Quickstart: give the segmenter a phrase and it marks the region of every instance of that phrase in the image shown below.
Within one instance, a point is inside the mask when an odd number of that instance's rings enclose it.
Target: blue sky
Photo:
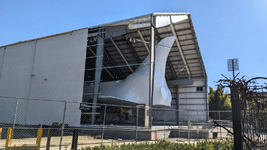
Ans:
[[[222,78],[221,74],[231,77],[232,73],[227,71],[227,59],[234,58],[239,58],[240,74],[250,77],[263,76],[267,76],[266,58],[267,56],[267,0],[201,0],[166,0],[162,1],[158,0],[103,0],[94,1],[78,0],[74,1],[66,0],[32,0],[16,1],[0,0],[0,46],[20,41],[27,40],[81,28],[88,27],[120,20],[148,14],[154,12],[187,12],[191,13],[200,48],[208,76],[208,82],[209,86],[215,87],[216,81]]]

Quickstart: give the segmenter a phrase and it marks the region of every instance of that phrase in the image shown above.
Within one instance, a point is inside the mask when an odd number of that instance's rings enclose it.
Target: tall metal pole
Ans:
[[[151,19],[151,30],[150,47],[150,68],[149,85],[149,127],[152,127],[152,109],[151,111],[153,104],[153,99],[154,83],[154,76],[155,60],[155,38],[154,40],[155,31],[154,30],[155,18],[152,14]]]
[[[234,139],[234,144],[235,150],[243,150],[243,142],[241,126],[241,114],[240,103],[238,91],[238,87],[235,84],[234,64],[234,59],[232,59],[232,60],[233,78],[231,90],[231,94],[232,110],[233,123]]]
[[[240,106],[240,102],[238,93],[238,89],[234,84],[231,88],[231,94],[232,110],[233,123],[234,139],[234,144],[235,150],[243,150],[243,144],[241,128],[241,121]]]

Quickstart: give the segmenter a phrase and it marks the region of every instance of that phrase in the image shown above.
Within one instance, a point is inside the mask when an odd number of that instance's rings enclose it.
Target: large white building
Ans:
[[[26,41],[22,41],[12,44],[0,46],[0,114],[5,114],[6,118],[0,117],[0,123],[13,123],[14,110],[16,106],[17,99],[7,97],[19,97],[17,124],[45,124],[50,125],[54,122],[61,122],[66,100],[66,110],[65,123],[74,126],[79,126],[82,118],[80,107],[80,102],[103,103],[121,105],[145,105],[149,106],[180,110],[182,111],[164,111],[164,119],[161,111],[153,111],[153,122],[157,124],[164,120],[172,124],[178,124],[183,121],[187,121],[187,116],[190,116],[190,120],[203,121],[208,121],[207,78],[205,68],[200,51],[190,13],[153,13],[148,15],[93,27],[89,27]],[[181,110],[191,110],[188,114]],[[169,51],[163,53],[164,49],[169,49]]]

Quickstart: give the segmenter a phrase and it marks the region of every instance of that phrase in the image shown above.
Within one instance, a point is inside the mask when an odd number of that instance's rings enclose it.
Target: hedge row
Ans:
[[[196,144],[178,143],[170,142],[163,140],[157,141],[154,143],[150,143],[144,142],[146,143],[132,144],[128,144],[116,145],[112,144],[111,146],[104,146],[106,145],[92,147],[82,148],[82,150],[229,150],[233,149],[234,144],[233,141],[234,140],[230,140],[226,139],[227,140],[219,141],[208,141],[206,140],[202,142],[197,142]]]

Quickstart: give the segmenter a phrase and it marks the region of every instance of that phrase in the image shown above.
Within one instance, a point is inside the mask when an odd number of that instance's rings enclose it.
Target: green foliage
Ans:
[[[92,147],[82,148],[82,150],[203,150],[201,149],[210,150],[229,150],[233,149],[233,140],[231,140],[225,139],[227,140],[219,141],[209,141],[205,140],[204,142],[197,142],[196,144],[178,143],[170,142],[163,140],[158,141],[154,143],[146,143],[148,142],[137,144],[129,144],[115,145],[107,146],[101,145],[103,146],[98,146]]]
[[[228,94],[223,92],[225,91],[223,89],[220,85],[219,87],[218,85],[217,90],[213,90],[213,88],[211,87],[209,87],[208,100],[209,98],[209,110],[231,110],[231,102],[229,98],[228,99]]]
[[[215,110],[231,110],[231,102],[229,98],[228,99],[228,94],[224,92],[223,88],[220,85],[219,87],[218,85],[217,90],[213,90],[213,88],[211,87],[209,87],[208,100],[209,98],[209,109],[210,111]],[[228,112],[219,112],[221,113],[215,112],[210,112],[209,114],[210,118],[217,120],[231,120],[231,118],[232,114]]]

